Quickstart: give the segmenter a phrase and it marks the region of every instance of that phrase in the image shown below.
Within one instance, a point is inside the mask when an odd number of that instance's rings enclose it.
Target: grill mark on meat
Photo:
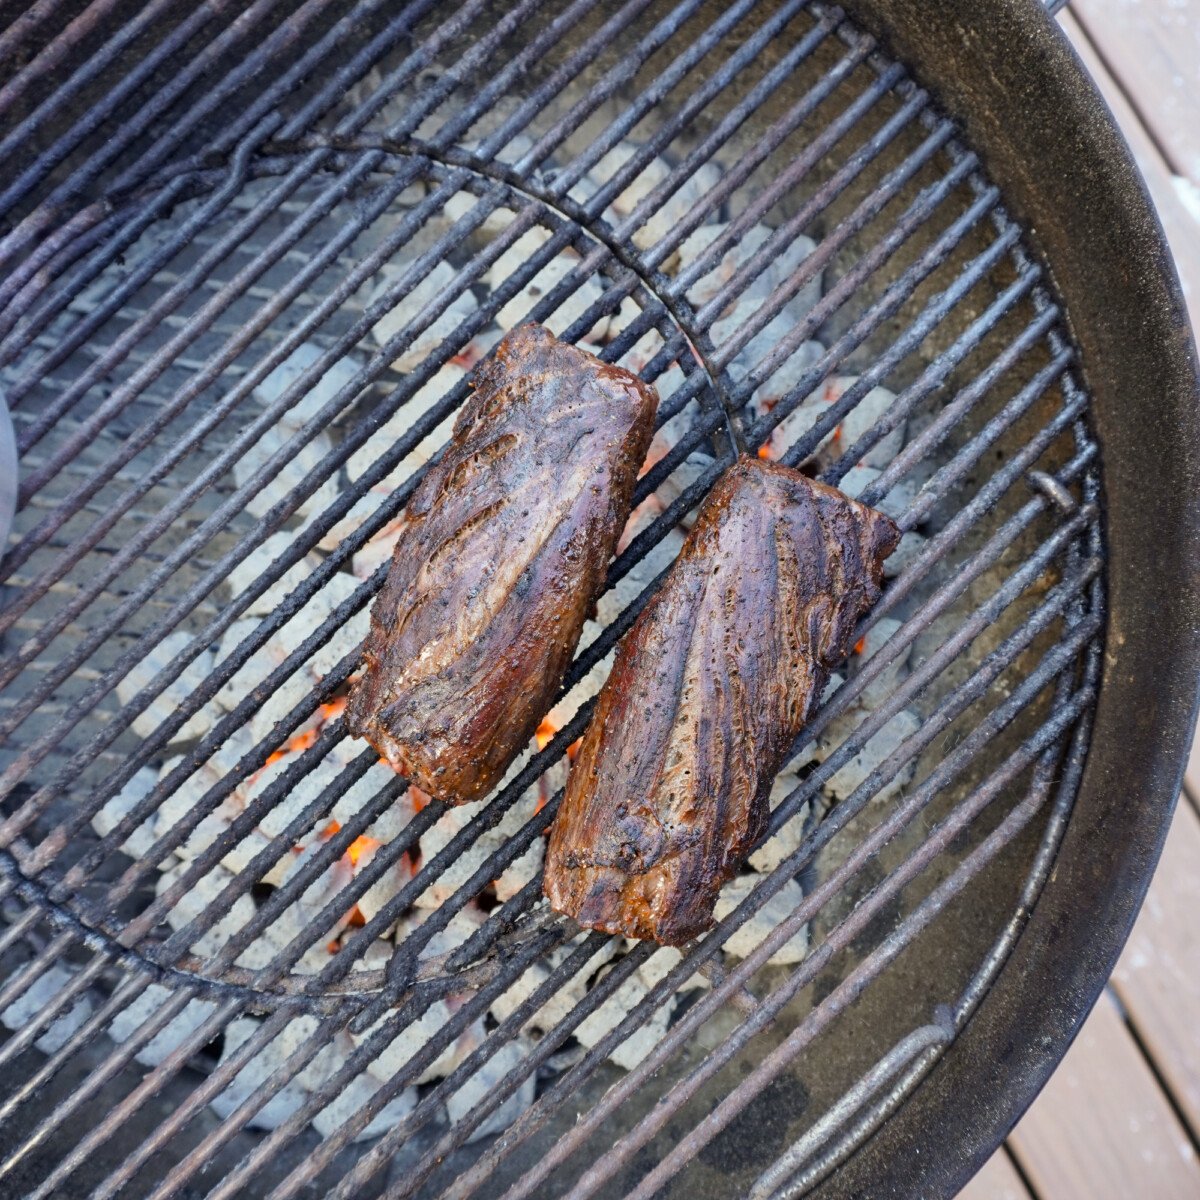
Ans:
[[[352,691],[346,715],[349,732],[366,738],[390,764],[431,795],[455,803],[476,799],[491,788],[530,739],[560,684],[631,508],[633,488],[652,435],[657,393],[633,375],[559,341],[538,325],[513,330],[474,371],[474,391],[458,415],[450,443],[411,496],[386,582],[376,600],[364,653],[365,672]]]
[[[436,546],[430,551],[422,570],[423,575],[427,581],[431,580],[445,555],[468,539],[477,528],[493,518],[502,507],[503,501],[494,501],[483,506],[480,510],[466,518],[462,525],[452,531]],[[420,598],[427,599],[427,595]]]
[[[673,944],[686,942],[710,926],[717,893],[766,830],[770,784],[828,680],[829,670],[849,653],[856,621],[879,596],[883,560],[897,544],[899,531],[889,518],[778,464],[743,458],[722,477],[705,503],[673,569],[623,640],[573,767],[549,844],[544,889],[553,906],[588,927]]]
[[[443,490],[449,492],[466,487],[473,477],[502,459],[517,446],[519,439],[515,434],[503,434],[462,461],[458,463],[446,480]]]

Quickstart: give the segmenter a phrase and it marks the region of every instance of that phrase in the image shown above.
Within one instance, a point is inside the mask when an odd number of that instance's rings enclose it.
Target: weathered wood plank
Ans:
[[[1130,146],[1138,166],[1146,181],[1175,259],[1192,318],[1193,329],[1200,330],[1200,224],[1183,204],[1169,167],[1133,109],[1122,89],[1107,69],[1085,32],[1068,10],[1059,17],[1060,23],[1111,109]]]
[[[1033,1200],[1029,1192],[1013,1164],[1006,1149],[1001,1147],[958,1195],[957,1200]]]
[[[1200,0],[1159,0],[1153,4],[1140,0],[1073,0],[1072,11],[1099,51],[1113,76],[1118,80],[1173,171],[1200,185],[1200,120],[1197,115],[1197,98],[1200,94]]]
[[[1051,1080],[1009,1138],[1008,1146],[1037,1195],[1045,1200],[1175,1200],[1200,1196],[1200,1167],[1187,1133],[1176,1117],[1120,1015],[1114,1000],[1106,991]]]
[[[1160,863],[1135,928],[1113,975],[1112,985],[1126,1011],[1127,1017],[1194,1134],[1200,1138],[1200,923],[1200,819],[1186,802],[1179,803]]]

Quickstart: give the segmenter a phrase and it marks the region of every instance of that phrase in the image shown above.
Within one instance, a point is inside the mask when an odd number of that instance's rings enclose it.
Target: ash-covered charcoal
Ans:
[[[159,806],[153,829],[154,840],[170,834],[174,828],[192,813],[210,787],[219,781],[222,775],[205,765],[165,797]],[[228,827],[239,811],[235,802],[226,797],[211,811],[204,813],[184,840],[175,846],[172,854],[185,862],[190,861],[209,847]],[[165,779],[183,760],[174,757],[164,764],[160,778]],[[229,862],[221,864],[232,868],[234,864]],[[150,849],[149,843],[142,854]]]
[[[686,491],[712,469],[714,461],[713,456],[703,451],[694,451],[661,482],[656,492],[664,511]],[[691,509],[680,516],[679,523],[686,529],[690,528],[695,518],[695,510]]]
[[[402,373],[411,371],[438,352],[443,342],[477,311],[480,304],[469,287],[458,288],[454,281],[459,271],[446,261],[441,260],[402,298],[379,319],[370,332],[380,348],[417,321],[427,306],[432,304],[445,289],[455,289],[456,293],[439,315],[414,337],[410,345],[399,353],[392,363],[394,369]],[[374,303],[400,280],[408,268],[386,266],[381,269],[374,287],[367,299],[368,304]]]
[[[190,944],[190,952],[201,959],[215,955],[254,917],[255,909],[253,901],[244,893],[228,904],[220,900],[224,889],[233,881],[232,873],[217,865],[195,880],[170,908],[166,916],[167,923],[175,930],[185,929],[194,919],[220,913],[204,932],[198,934]],[[237,965],[255,969],[267,965],[271,956],[266,946],[251,944],[236,959]],[[176,882],[187,868],[185,863],[159,876],[155,893],[160,896]],[[218,908],[211,907],[219,901],[222,906]]]
[[[630,235],[630,240],[641,251],[650,251],[671,234],[693,207],[704,200],[720,183],[721,171],[715,164],[705,163],[684,177],[677,188],[651,213],[644,217]],[[619,225],[633,214],[638,206],[657,188],[666,183],[672,172],[671,166],[662,158],[654,157],[647,161],[608,204],[604,216],[614,225]],[[585,202],[619,173],[643,148],[631,142],[620,142],[609,151],[590,169],[586,182],[582,180],[570,191],[571,198]],[[664,265],[671,266],[678,255],[677,250],[664,259]]]
[[[135,1058],[145,1066],[156,1067],[176,1051],[217,1010],[214,1003],[201,1000],[190,1000],[181,1011],[169,1019],[157,1033],[136,1050]],[[116,1012],[107,1027],[108,1034],[117,1043],[124,1043],[137,1035],[142,1026],[151,1020],[176,997],[176,991],[151,983],[140,993]]]
[[[517,1070],[533,1049],[533,1044],[521,1036],[501,1046],[498,1051],[477,1069],[447,1100],[447,1109],[451,1121],[456,1124],[464,1119],[476,1105],[491,1095],[501,1084],[510,1071]],[[501,1132],[509,1126],[533,1103],[536,1092],[536,1072],[531,1070],[515,1091],[472,1131],[468,1138],[469,1142]]]
[[[353,880],[354,868],[347,854],[343,854],[320,872],[289,907],[297,934],[340,897]],[[283,884],[306,870],[327,838],[319,835],[290,856],[290,865],[285,869]],[[351,903],[347,900],[342,910],[340,900],[334,910],[341,912],[326,928],[315,935],[313,940],[333,938],[347,926],[353,914]]]
[[[697,310],[717,298],[768,242],[774,231],[762,224],[756,224],[740,235],[736,235],[712,265],[685,290],[686,297]],[[741,291],[735,304],[751,303],[749,315],[780,285],[791,277],[817,246],[812,239],[801,235],[789,241],[781,253],[770,257],[761,272]],[[681,271],[711,255],[710,246],[730,228],[725,224],[700,225],[680,246],[679,267]],[[786,310],[803,315],[815,306],[821,295],[821,272],[815,272],[813,279],[806,281],[789,301]],[[730,322],[720,336],[714,324],[714,340],[721,339],[737,327]],[[721,319],[728,323],[733,314],[726,309]]]
[[[76,973],[58,964],[53,964],[41,972],[18,998],[0,1012],[0,1021],[8,1030],[19,1031],[37,1019],[43,1009],[55,1001],[69,986]],[[75,998],[65,1005],[64,1009],[34,1041],[35,1048],[50,1056],[61,1048],[91,1016],[93,1008],[87,988],[76,991]]]
[[[156,839],[164,836],[178,824],[198,811],[207,793],[221,782],[237,765],[241,758],[254,747],[248,730],[243,727],[227,739],[195,770],[191,772],[168,793],[158,807],[153,833]],[[242,810],[244,803],[235,790],[214,805],[205,804],[208,809],[192,831],[173,852],[180,858],[188,861],[207,848]],[[182,758],[171,758],[164,763],[159,774],[159,781],[165,780],[181,762]]]
[[[280,425],[293,432],[315,417],[341,390],[353,382],[360,369],[357,363],[347,358],[339,358],[334,361],[295,401],[278,419]],[[313,368],[325,352],[316,343],[304,342],[297,346],[285,360],[271,371],[254,389],[255,399],[265,407],[272,405],[309,370]],[[353,399],[353,393],[348,393],[346,403]]]
[[[628,372],[606,365],[535,326],[514,330],[476,370],[474,395],[458,416],[453,441],[410,500],[386,585],[373,606],[363,676],[352,690],[346,728],[367,740],[396,768],[429,794],[458,804],[486,794],[528,742],[565,672],[629,510],[631,492],[652,434],[656,393]]]
[[[669,568],[684,547],[685,534],[673,525],[608,589],[598,599],[596,605],[597,618],[605,626],[612,624],[631,603],[636,600],[661,572]],[[664,509],[662,502],[651,496],[652,503],[643,504],[632,516],[622,535],[622,549],[653,522]]]
[[[377,1055],[367,1068],[372,1074],[384,1082],[403,1071],[409,1063],[449,1022],[465,1001],[465,997],[457,996],[431,1002],[417,1020],[407,1023]],[[418,1072],[412,1082],[416,1084],[427,1083],[446,1076],[483,1043],[485,1034],[482,1018],[469,1024],[428,1066]],[[351,1034],[354,1045],[360,1045],[394,1020],[395,1012],[389,1011],[362,1034]]]
[[[345,927],[352,911],[348,907],[344,916],[331,929],[314,934],[308,927],[316,910],[297,901],[275,914],[256,942],[269,950],[273,958],[287,953],[289,962],[299,950],[299,957],[290,969],[298,974],[316,974],[329,965],[331,953],[340,950],[336,937]],[[290,867],[284,877],[286,881],[294,867]],[[300,943],[292,949],[298,938]],[[311,851],[305,861],[311,859]],[[296,857],[289,854],[288,859]]]
[[[601,188],[609,183],[643,147],[623,140],[607,151],[569,191],[569,197],[579,203],[586,204]],[[610,220],[627,217],[649,193],[666,179],[670,172],[668,164],[662,158],[652,157],[625,184],[623,188],[608,204],[606,212]]]
[[[502,206],[491,209],[482,220],[471,236],[475,241],[492,239],[502,234],[516,218],[516,214],[509,208]],[[458,191],[448,198],[443,207],[443,213],[448,220],[455,222],[473,213],[480,201],[479,197],[467,191]]]
[[[526,1033],[540,1034],[550,1031],[561,1021],[570,1016],[589,990],[589,982],[594,982],[599,970],[622,952],[620,941],[609,939],[567,980],[532,1014],[523,1027]],[[559,947],[530,965],[507,989],[493,1000],[489,1010],[498,1021],[504,1021],[547,980],[553,971],[559,968],[584,939],[581,934],[571,944]]]
[[[197,689],[208,677],[214,664],[214,656],[211,649],[205,647],[174,681],[161,690],[142,711],[132,717],[131,728],[142,738],[150,738],[163,723],[175,715],[182,704],[192,699]],[[140,662],[135,664],[116,686],[117,697],[124,706],[131,703],[140,691],[153,683],[155,677],[192,643],[192,635],[182,630],[177,630],[158,641]],[[213,706],[209,703],[192,714],[169,739],[170,744],[200,739],[212,726],[215,720]]]
[[[825,792],[838,801],[845,800],[908,738],[917,732],[921,724],[920,717],[906,708],[895,715],[824,785]],[[868,710],[856,705],[831,722],[819,740],[818,757],[822,761],[854,734],[869,714]],[[910,755],[891,779],[884,783],[874,794],[875,802],[882,803],[892,800],[910,781],[915,770],[915,761]]]
[[[234,480],[239,488],[246,486],[277,456],[283,456],[283,462],[276,473],[245,501],[246,511],[261,519],[290,492],[302,488],[306,494],[297,504],[291,518],[304,527],[336,502],[339,491],[335,469],[331,472],[322,462],[334,449],[331,436],[321,431],[301,446],[297,434],[287,426],[277,425],[264,430],[233,465]]]
[[[721,181],[721,170],[709,162],[699,167],[683,181],[682,185],[667,198],[658,209],[647,217],[631,235],[632,242],[642,251],[652,251],[673,234],[678,225],[694,207],[704,201]],[[670,267],[679,254],[678,248],[663,260],[663,267]]]
[[[486,920],[485,913],[472,905],[468,905],[454,913],[445,926],[431,936],[420,953],[421,969],[431,974],[443,974],[444,960],[469,940]],[[431,914],[427,909],[414,908],[405,917],[405,933],[411,932],[422,926]]]
[[[269,537],[247,557],[230,569],[224,583],[231,600],[237,600],[250,590],[268,568],[281,558],[292,546],[293,536],[284,532],[278,532]],[[310,552],[288,569],[282,577],[270,585],[258,596],[247,604],[244,611],[247,616],[264,616],[274,611],[320,566],[321,558]]]
[[[575,1028],[574,1036],[580,1044],[589,1049],[596,1045],[614,1028],[645,998],[651,988],[636,972],[620,984],[610,996]],[[611,1061],[627,1070],[632,1070],[653,1051],[666,1033],[679,998],[678,994],[672,994],[607,1055]],[[598,974],[597,982],[605,976],[610,967]]]
[[[895,394],[886,388],[877,386],[868,391],[840,422],[839,454],[852,449],[878,423],[884,420],[896,400]],[[905,441],[905,423],[902,418],[894,428],[885,434],[860,460],[861,465],[881,470],[887,467],[903,448]],[[854,375],[838,375],[827,381],[822,398],[831,403],[840,399],[842,395],[858,382],[859,377]]]
[[[647,989],[653,988],[672,970],[683,960],[684,952],[674,946],[659,946],[637,970],[637,977]],[[696,990],[706,990],[711,986],[708,980],[700,974],[692,974],[678,989],[681,993]],[[638,943],[631,939],[623,939],[627,949],[632,949]]]
[[[342,1088],[328,1105],[313,1117],[313,1126],[322,1137],[331,1137],[348,1121],[367,1105],[382,1084],[367,1071],[354,1078]],[[354,1135],[353,1142],[359,1142],[380,1136],[415,1108],[419,1095],[415,1086],[404,1089],[385,1104],[369,1123]]]
[[[908,675],[911,645],[901,650],[875,678],[861,692],[858,702],[861,707],[871,710],[885,703]],[[892,638],[903,626],[903,622],[892,618],[880,618],[863,637],[861,650],[851,660],[855,675],[864,670],[877,653],[885,649]]]
[[[537,800],[536,785],[527,796],[510,807],[504,814],[497,825],[484,831],[459,852],[439,874],[437,878],[414,902],[418,908],[436,909],[457,892],[492,855],[503,848],[531,816]],[[456,806],[445,813],[422,835],[420,841],[422,861],[429,862],[438,854],[487,807],[487,801],[476,801]]]
[[[455,362],[447,362],[400,407],[346,462],[347,476],[352,483],[356,483],[381,456],[403,437],[465,377],[466,371]],[[369,510],[374,511],[386,496],[406,482],[415,471],[426,465],[450,438],[455,417],[452,411],[371,489],[376,494]]]
[[[919,483],[915,480],[905,477],[898,481],[875,506],[898,522],[913,502],[919,490]],[[839,488],[848,495],[856,498],[882,474],[880,470],[867,466],[859,465],[851,468],[839,483]]]
[[[802,842],[811,807],[810,803],[805,803],[778,831],[764,842],[750,855],[749,864],[754,870],[766,874],[771,872],[797,850]],[[772,812],[803,782],[796,772],[815,758],[815,750],[812,746],[791,762],[788,769],[780,773],[773,782],[770,797],[769,806]]]
[[[229,1085],[209,1101],[218,1116],[225,1118],[253,1095],[261,1091],[269,1078],[286,1060],[289,1053],[296,1048],[286,1036],[286,1029],[258,1050],[233,1078]],[[266,1130],[274,1129],[301,1108],[307,1099],[306,1091],[293,1078],[275,1092],[246,1122],[248,1127]],[[258,1030],[261,1022],[247,1017],[237,1017],[226,1026],[219,1065],[227,1063]]]
[[[800,237],[791,241],[737,296],[732,298],[712,323],[709,332],[713,345],[719,348],[729,342],[745,324],[754,319],[774,290],[792,278],[815,247],[811,239]],[[729,364],[729,373],[737,382],[747,377],[806,316],[821,296],[821,272],[815,272],[765,325],[741,348]],[[706,274],[694,282],[687,292],[698,308],[716,298],[770,238],[772,230],[757,224],[738,239]],[[725,231],[726,226],[701,226],[680,249],[682,266],[701,260],[714,241]],[[791,356],[802,360],[807,356],[803,345]],[[785,378],[775,385],[781,394],[790,385]],[[789,363],[782,368],[780,373],[797,369]]]
[[[557,252],[496,314],[496,323],[506,332],[528,318],[530,311],[544,296],[553,290],[573,271],[577,270],[582,259],[579,253],[571,247],[565,247]],[[536,226],[524,234],[494,263],[485,276],[485,281],[493,291],[498,290],[551,236],[548,231]],[[576,288],[556,308],[546,325],[559,335],[601,298],[604,289],[598,277],[589,273],[580,279]],[[598,343],[603,341],[608,331],[609,317],[605,314],[592,325],[584,340]]]
[[[102,837],[107,836],[153,788],[158,778],[157,773],[149,768],[140,768],[117,794],[110,798],[91,819],[92,828]],[[121,844],[119,849],[131,858],[137,858],[149,850],[157,836],[155,830],[157,819],[156,813],[133,830]]]
[[[751,408],[756,419],[772,413],[785,398],[811,376],[814,367],[825,353],[825,349],[819,342],[809,341],[804,343],[765,381],[754,392],[751,399]],[[822,388],[818,387],[806,396],[772,428],[763,447],[762,455],[772,461],[781,459],[819,421],[826,411]],[[824,434],[814,451],[814,455],[825,452],[835,439],[837,431],[835,427]],[[736,377],[745,377],[741,366],[735,363],[730,372]]]
[[[542,869],[544,858],[544,839],[539,837],[535,839],[527,850],[500,874],[494,885],[497,899],[503,903],[519,893],[528,884],[534,880]]]
[[[330,814],[331,818],[341,824],[347,823],[396,778],[396,774],[386,763],[378,762],[367,769],[365,773],[339,796]],[[400,834],[411,818],[413,810],[410,798],[406,797],[385,809],[370,825],[367,832],[379,841],[391,841]],[[341,765],[358,757],[363,751],[359,744],[348,740],[338,744],[330,754],[330,759]],[[335,753],[341,747],[353,748],[353,754],[345,759]]]
[[[216,702],[231,713],[246,696],[287,660],[330,616],[333,610],[353,596],[360,584],[350,576],[335,572],[298,613],[294,614],[259,647],[249,657],[217,692]],[[370,620],[368,608],[364,605],[333,628],[324,644],[314,648],[304,662],[278,683],[268,699],[251,719],[255,741],[265,738],[276,723],[311,696],[314,686],[348,654],[354,653],[368,633]],[[232,623],[217,648],[216,663],[222,662],[259,628],[259,619],[248,618]]]
[[[924,535],[914,531],[908,531],[903,536],[896,550],[886,564],[884,573],[886,578],[895,578],[907,571],[920,557],[924,551],[927,539]]]
[[[588,334],[586,340],[593,343],[598,343],[604,340],[612,341],[632,324],[643,312],[642,306],[632,296],[626,296],[621,299],[616,311],[609,316],[607,326],[602,337],[596,331],[596,327]],[[606,291],[610,282],[603,276]]]
[[[804,898],[803,888],[796,880],[790,879],[759,909],[741,925],[723,944],[726,952],[736,958],[744,958],[753,952],[770,933],[795,912]],[[724,920],[762,881],[758,875],[740,875],[721,889],[714,913],[716,920]],[[808,931],[807,923],[768,959],[768,963],[774,965],[788,965],[802,961],[807,951]]]
[[[378,879],[369,886],[355,904],[365,921],[372,921],[388,902],[392,900],[410,880],[412,875],[411,862],[402,854],[397,860],[385,869]],[[362,835],[352,844],[349,852],[355,875],[369,867],[384,844],[377,839],[368,835]],[[386,938],[396,926],[393,921],[380,935]]]
[[[260,819],[257,828],[270,839],[277,838],[318,799],[326,788],[335,788],[341,767],[331,755],[322,759],[284,791]],[[276,783],[293,764],[295,760],[292,753],[285,753],[268,763],[240,786],[236,795],[236,802],[243,807]]]
[[[897,542],[897,531],[890,519],[788,468],[743,457],[712,490],[675,566],[622,643],[577,758],[550,838],[544,887],[552,905],[584,926],[679,945],[708,928],[720,884],[734,873],[765,828],[771,782],[825,686],[830,669],[850,651],[856,621],[879,596],[882,561]]]

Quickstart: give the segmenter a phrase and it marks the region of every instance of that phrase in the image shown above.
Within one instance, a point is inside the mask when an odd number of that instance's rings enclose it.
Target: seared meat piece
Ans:
[[[368,740],[394,767],[431,795],[453,803],[469,802],[491,789],[530,738],[563,678],[631,507],[634,485],[652,436],[658,394],[637,377],[558,340],[540,325],[512,330],[475,369],[473,395],[460,413],[447,451],[415,491],[405,511],[389,574],[373,608],[363,676],[351,694],[346,719],[349,731]]]
[[[665,583],[643,610],[621,645],[577,757],[549,840],[544,890],[553,907],[591,928],[678,946],[710,928],[717,893],[765,831],[771,783],[827,682],[830,668],[850,653],[856,621],[879,597],[882,563],[898,542],[899,531],[889,518],[784,466],[743,457],[715,485]]]

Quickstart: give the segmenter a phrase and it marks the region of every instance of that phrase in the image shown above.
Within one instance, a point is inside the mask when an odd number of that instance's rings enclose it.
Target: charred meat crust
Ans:
[[[856,621],[879,597],[883,561],[898,542],[899,530],[889,518],[784,466],[742,457],[711,491],[672,570],[622,642],[572,770],[548,846],[544,890],[553,907],[591,928],[678,946],[710,928],[717,894],[765,831],[771,784],[835,665],[850,652]]]
[[[652,436],[658,394],[637,377],[558,340],[541,326],[526,326],[509,333],[474,371],[474,393],[460,412],[448,448],[416,489],[407,507],[386,582],[373,607],[362,676],[352,692],[346,715],[348,731],[367,740],[392,766],[432,796],[459,804],[486,794],[528,742],[562,680],[629,513],[634,485]]]

